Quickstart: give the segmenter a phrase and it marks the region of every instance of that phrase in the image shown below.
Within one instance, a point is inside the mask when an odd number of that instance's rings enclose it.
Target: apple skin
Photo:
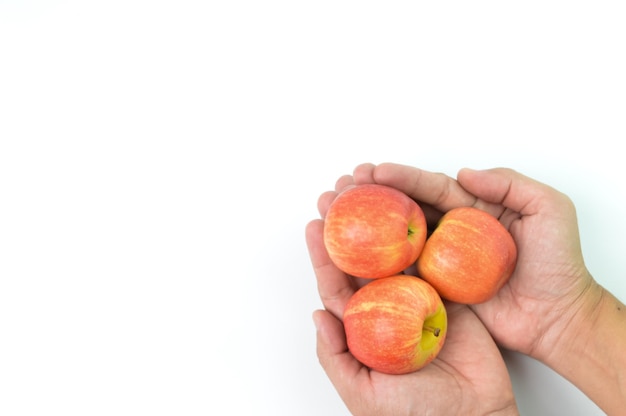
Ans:
[[[349,350],[357,360],[373,370],[389,374],[404,374],[416,371],[427,365],[438,355],[444,344],[447,332],[447,313],[441,298],[432,286],[420,278],[406,275],[396,275],[390,277],[373,280],[354,293],[348,302],[344,311],[343,320]]]
[[[339,269],[352,276],[371,279],[391,276],[399,273],[415,263],[425,244],[427,232],[426,219],[420,206],[406,194],[394,188],[377,184],[364,184],[348,188],[338,195],[329,208],[325,217],[323,238],[325,246],[332,261]]]
[[[465,304],[478,304],[491,299],[507,281],[515,268],[517,260],[517,249],[511,234],[496,218],[484,211],[471,207],[460,207],[448,211],[440,220],[436,228],[428,238],[421,254],[416,263],[418,275],[432,285],[444,299]]]

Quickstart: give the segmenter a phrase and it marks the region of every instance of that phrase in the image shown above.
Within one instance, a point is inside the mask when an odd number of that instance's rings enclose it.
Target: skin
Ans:
[[[388,375],[369,370],[361,364],[349,353],[346,343],[344,330],[340,319],[349,298],[365,281],[350,277],[335,267],[328,256],[323,243],[323,219],[310,222],[306,230],[306,238],[317,279],[319,291],[325,310],[316,311],[313,316],[317,329],[317,348],[319,361],[352,414],[357,415],[371,415],[454,414],[477,415],[489,414],[518,415],[509,375],[500,353],[493,340],[473,311],[463,305],[446,303],[448,315],[448,336],[444,347],[437,358],[420,371],[400,376]],[[320,212],[323,218],[337,192],[323,194],[319,202]],[[336,187],[339,191],[352,184],[352,180],[347,177],[340,179]]]
[[[479,171],[461,169],[456,179],[408,166],[393,164],[357,166],[353,174],[338,179],[335,189],[319,196],[318,207],[322,218],[308,223],[306,237],[324,310],[313,313],[318,331],[318,356],[321,364],[351,412],[356,415],[445,414],[518,414],[509,378],[494,340],[499,346],[526,354],[544,363],[568,379],[609,415],[619,415],[626,407],[626,326],[626,306],[596,282],[584,264],[579,237],[575,207],[567,196],[548,186],[509,169],[501,168]],[[439,357],[427,367],[410,375],[390,379],[361,366],[347,350],[340,318],[348,298],[363,283],[338,271],[328,259],[321,238],[324,214],[334,198],[345,187],[365,183],[378,183],[399,189],[420,203],[432,228],[444,212],[459,206],[474,206],[493,214],[511,233],[518,248],[518,264],[507,284],[490,301],[470,307],[448,303],[450,319],[449,337]]]

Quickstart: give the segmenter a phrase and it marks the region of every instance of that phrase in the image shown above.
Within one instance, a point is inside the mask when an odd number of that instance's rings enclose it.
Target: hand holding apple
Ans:
[[[448,324],[445,346],[435,360],[421,370],[402,375],[392,375],[370,370],[356,359],[348,350],[344,325],[341,318],[348,302],[360,283],[338,269],[331,261],[323,242],[324,217],[336,194],[329,192],[321,196],[318,205],[322,219],[311,220],[306,229],[306,239],[323,309],[315,311],[313,317],[316,325],[317,353],[319,362],[349,410],[353,414],[475,414],[497,412],[504,414],[506,409],[515,415],[515,400],[505,364],[492,338],[475,314],[466,306],[458,304],[445,304]]]
[[[344,311],[343,320],[349,350],[359,361],[371,369],[388,374],[404,374],[419,370],[434,359],[439,353],[445,341],[447,332],[447,317],[445,308],[439,295],[431,285],[416,277],[404,275],[398,275],[390,277],[374,280],[357,291],[350,299]]]

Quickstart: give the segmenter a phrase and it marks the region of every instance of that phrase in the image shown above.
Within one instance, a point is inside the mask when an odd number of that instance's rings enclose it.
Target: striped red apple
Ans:
[[[439,221],[437,226],[426,242],[417,262],[418,275],[432,285],[443,298],[459,303],[470,304],[482,303],[492,298],[506,282],[513,272],[516,265],[517,249],[513,238],[506,228],[495,217],[484,211],[471,207],[460,207],[448,211]]]
[[[329,208],[325,218],[324,233],[324,242],[330,258],[339,269],[350,275],[365,278],[376,278],[387,277],[401,272],[414,264],[422,250],[426,239],[427,231],[425,216],[420,206],[411,198],[397,189],[377,184],[365,184],[349,188],[338,195]]]
[[[447,317],[444,305],[439,295],[431,285],[416,277],[405,275],[398,275],[390,277],[374,280],[361,288],[351,297],[344,311],[343,319],[349,351],[363,364],[374,370],[389,374],[405,374],[419,370],[429,363],[438,355],[444,344],[447,333]]]

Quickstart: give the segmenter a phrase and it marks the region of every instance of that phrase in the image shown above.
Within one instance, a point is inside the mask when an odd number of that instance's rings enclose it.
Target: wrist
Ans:
[[[592,280],[590,286],[577,300],[570,314],[564,313],[559,330],[549,336],[552,342],[544,342],[545,349],[537,351],[535,358],[543,362],[576,386],[609,415],[616,414],[626,408],[626,337],[626,307],[609,292]]]
[[[535,359],[555,369],[561,368],[574,363],[569,361],[570,355],[579,354],[584,348],[584,344],[593,338],[597,324],[601,319],[601,305],[605,296],[605,291],[589,274],[586,279],[581,277],[580,281],[587,281],[583,288],[576,289],[570,300],[565,300],[560,304],[554,304],[551,315],[546,318],[550,323],[529,355]]]

